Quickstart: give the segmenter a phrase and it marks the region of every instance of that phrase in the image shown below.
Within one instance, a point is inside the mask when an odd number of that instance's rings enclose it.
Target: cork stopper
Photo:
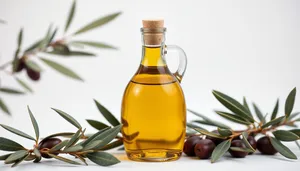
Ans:
[[[159,28],[163,28],[164,26],[164,20],[142,20],[143,24],[143,28],[148,28],[152,29]]]
[[[147,47],[147,45],[154,46],[160,46],[164,40],[164,20],[142,20],[143,26],[143,32],[144,30],[143,37],[144,43]],[[149,31],[150,30],[152,31]]]

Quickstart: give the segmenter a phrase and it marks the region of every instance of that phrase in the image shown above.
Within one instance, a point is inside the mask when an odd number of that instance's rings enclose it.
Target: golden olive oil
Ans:
[[[143,46],[143,58],[140,67],[129,83],[124,93],[122,105],[122,131],[126,153],[130,159],[138,161],[165,161],[178,159],[181,155],[184,142],[186,127],[186,108],[184,96],[182,90],[178,81],[175,77],[169,70],[165,62],[162,54],[163,50],[162,46],[151,47]]]

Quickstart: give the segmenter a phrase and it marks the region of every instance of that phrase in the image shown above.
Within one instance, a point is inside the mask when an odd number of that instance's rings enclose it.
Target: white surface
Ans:
[[[73,58],[69,59],[52,57],[71,68],[84,78],[85,82],[81,83],[64,77],[43,65],[44,71],[41,82],[31,84],[36,93],[20,97],[0,95],[10,107],[14,117],[9,117],[0,113],[0,123],[7,124],[32,134],[34,133],[26,110],[26,104],[30,105],[40,125],[42,136],[59,131],[70,131],[75,129],[49,109],[55,107],[65,111],[72,115],[88,128],[88,132],[94,132],[85,121],[86,118],[103,120],[92,101],[93,98],[97,99],[111,110],[119,118],[122,95],[127,83],[136,70],[140,61],[141,51],[140,34],[141,20],[145,18],[164,18],[168,29],[167,36],[167,43],[180,45],[186,52],[188,56],[188,68],[182,84],[188,108],[201,112],[214,119],[223,120],[211,111],[215,109],[224,109],[214,98],[211,93],[211,89],[217,89],[239,99],[244,95],[257,102],[265,113],[270,113],[277,97],[281,97],[280,111],[283,112],[284,99],[293,87],[300,87],[299,75],[300,71],[300,31],[300,3],[296,0],[261,0],[193,1],[189,0],[181,1],[141,0],[137,1],[129,0],[116,0],[112,1],[94,0],[79,0],[76,15],[70,29],[70,33],[87,23],[101,16],[121,10],[123,14],[114,21],[103,27],[77,37],[78,40],[93,40],[106,42],[119,47],[118,51],[101,50],[96,51],[99,57],[90,59],[82,58]],[[8,25],[0,25],[0,64],[12,59],[16,44],[16,37],[20,27],[24,27],[24,47],[28,46],[34,41],[44,35],[49,23],[53,23],[61,28],[59,35],[61,37],[71,0],[0,0],[0,18],[7,20]],[[204,161],[182,159],[178,162],[166,163],[140,163],[126,162],[108,169],[126,169],[131,170],[150,169],[176,169],[181,170],[193,167],[203,170],[232,169],[244,167],[248,170],[262,168],[280,170],[284,168],[296,169],[300,162],[289,162],[279,159],[269,159],[259,156],[250,156],[248,160],[224,160],[217,164],[212,165]],[[42,168],[62,170],[81,169],[88,167],[53,167],[48,164],[31,165],[26,164],[18,170],[38,170]],[[1,85],[18,87],[15,81],[1,73]],[[27,141],[0,128],[0,135],[27,143]],[[295,106],[295,110],[300,110],[298,99]],[[89,167],[90,170],[103,169],[98,167]],[[169,59],[170,63],[175,63],[176,59]],[[6,168],[0,163],[0,170]],[[23,72],[22,77],[29,82]],[[237,124],[232,126],[238,128]]]

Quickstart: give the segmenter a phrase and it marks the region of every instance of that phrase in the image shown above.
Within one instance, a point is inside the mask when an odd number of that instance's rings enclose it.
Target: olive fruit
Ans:
[[[217,145],[223,142],[224,140],[223,139],[219,139],[214,137],[206,136],[206,139],[208,139],[214,142],[215,145]],[[212,131],[212,133],[218,134],[220,133],[216,130]]]
[[[29,68],[26,68],[27,72],[27,74],[30,78],[30,79],[34,81],[38,81],[40,78],[40,72],[35,71]]]
[[[194,148],[197,143],[201,140],[201,138],[197,136],[194,136],[189,138],[185,141],[183,151],[187,156],[195,156]]]
[[[262,154],[273,155],[277,153],[277,151],[272,145],[269,138],[267,136],[263,136],[265,137],[260,137],[262,138],[258,139],[256,146],[257,144],[257,148]]]
[[[45,139],[40,142],[38,146],[38,149],[41,150],[47,148],[45,149],[50,149],[63,141],[59,140],[61,139],[55,138],[47,138],[49,139]],[[42,157],[47,158],[53,158],[48,155],[44,153],[42,153]],[[54,153],[54,155],[58,155],[58,153]]]
[[[248,155],[248,152],[236,151],[234,151],[230,149],[229,151],[232,157],[239,158],[243,158]],[[233,147],[246,148],[245,144],[241,141],[243,140],[233,140],[231,143],[231,147]]]
[[[215,149],[215,145],[213,141],[208,139],[205,139],[198,141],[199,142],[195,145],[194,149],[195,155],[201,159],[207,159],[211,156],[214,149]]]
[[[249,143],[253,148],[254,149],[256,150],[257,146],[256,148],[257,144],[257,143],[254,137],[252,136],[248,136],[247,140]],[[253,152],[250,152],[249,155],[253,154]]]
[[[17,61],[17,65],[15,71],[15,72],[19,72],[23,70],[25,68],[25,64],[24,60],[20,59]]]

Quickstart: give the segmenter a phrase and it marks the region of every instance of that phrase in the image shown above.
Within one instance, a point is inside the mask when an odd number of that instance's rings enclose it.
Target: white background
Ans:
[[[49,108],[54,107],[68,112],[88,128],[88,132],[94,131],[84,120],[88,119],[104,120],[98,112],[93,102],[93,98],[97,99],[119,118],[121,101],[124,89],[139,65],[141,54],[140,28],[142,19],[155,18],[164,18],[167,29],[167,43],[180,45],[186,52],[188,59],[188,67],[182,85],[185,94],[187,106],[214,119],[223,120],[213,113],[213,109],[224,109],[214,98],[211,93],[212,89],[220,90],[240,100],[245,96],[259,104],[265,114],[271,112],[277,97],[281,98],[280,112],[283,113],[284,100],[289,92],[294,87],[300,88],[299,74],[300,70],[300,19],[300,2],[295,0],[261,0],[193,1],[189,0],[181,1],[142,0],[138,1],[128,0],[113,0],[109,1],[97,0],[78,0],[76,14],[69,31],[71,33],[91,21],[106,14],[122,11],[122,15],[112,22],[103,27],[79,36],[73,39],[102,41],[117,46],[120,50],[96,50],[98,57],[94,58],[80,57],[67,58],[51,57],[57,61],[71,68],[84,78],[85,82],[75,81],[62,76],[49,68],[41,64],[44,70],[41,81],[37,83],[30,83],[35,93],[17,97],[0,94],[10,108],[14,117],[8,117],[4,114],[0,113],[0,122],[21,129],[26,132],[33,134],[33,130],[26,109],[26,104],[30,106],[40,125],[42,136],[52,133],[62,131],[71,131],[75,129]],[[24,44],[25,48],[45,34],[49,23],[59,26],[60,30],[57,38],[62,37],[65,20],[72,2],[71,0],[0,0],[0,18],[7,21],[7,25],[0,25],[0,64],[11,60],[16,46],[16,38],[20,27],[24,27]],[[223,161],[213,166],[206,161],[194,161],[184,158],[177,162],[166,164],[137,164],[137,166],[146,166],[150,169],[159,168],[186,168],[192,166],[213,170],[232,167],[240,160]],[[267,166],[280,170],[280,166],[293,169],[300,162],[286,162],[283,158],[278,156],[269,158],[260,156],[250,156],[251,160],[242,160],[247,164],[248,170],[263,167],[261,161],[265,160]],[[11,78],[1,73],[1,85],[18,87],[17,83]],[[30,142],[0,129],[0,135],[18,140],[30,146]],[[134,162],[125,162],[113,168],[125,168],[132,169]],[[300,110],[300,102],[296,101],[295,110]],[[170,63],[175,64],[177,59],[169,57]],[[19,76],[30,82],[23,72]],[[23,167],[31,170],[35,168],[28,165]],[[0,170],[7,168],[0,163]],[[171,69],[177,68],[172,64]],[[41,163],[38,168],[43,168]],[[193,117],[188,115],[189,120]]]

